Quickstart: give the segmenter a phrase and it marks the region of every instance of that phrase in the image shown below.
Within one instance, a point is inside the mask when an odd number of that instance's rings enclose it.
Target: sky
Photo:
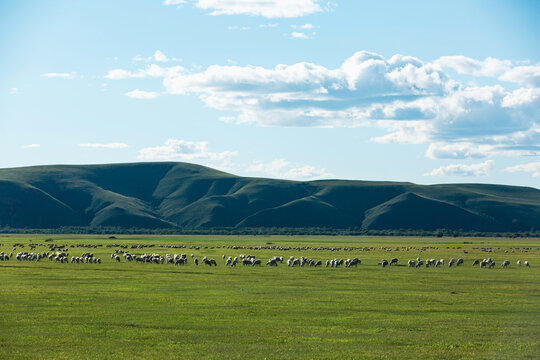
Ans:
[[[94,164],[157,161],[183,161],[209,166],[238,175],[302,180],[337,179],[405,181],[423,184],[448,183],[494,183],[540,188],[540,21],[540,1],[467,1],[249,0],[96,0],[0,1],[0,168],[56,164]]]

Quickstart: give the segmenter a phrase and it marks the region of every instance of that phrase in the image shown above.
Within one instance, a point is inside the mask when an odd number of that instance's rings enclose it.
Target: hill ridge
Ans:
[[[536,188],[494,184],[448,184],[422,185],[406,182],[341,180],[337,179],[306,181],[298,181],[238,176],[196,164],[173,162],[142,162],[113,164],[34,166],[0,169],[0,226],[39,228],[54,228],[64,226],[110,226],[145,228],[288,227],[307,227],[428,230],[439,229],[499,232],[504,231],[527,231],[540,229],[540,190]]]

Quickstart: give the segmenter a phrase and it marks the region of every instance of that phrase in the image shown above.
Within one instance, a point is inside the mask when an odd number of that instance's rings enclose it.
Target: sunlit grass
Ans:
[[[502,359],[537,358],[540,348],[540,245],[539,239],[387,238],[286,237],[176,237],[120,236],[116,238],[62,235],[58,236],[0,236],[0,250],[10,253],[14,243],[28,244],[33,243],[50,244],[44,239],[53,238],[52,244],[104,244],[98,249],[70,248],[71,256],[91,251],[102,258],[103,264],[61,264],[43,260],[39,262],[0,262],[0,359],[41,359],[188,358],[221,359],[390,358],[446,358]],[[252,254],[264,260],[274,255],[301,256],[320,259],[359,257],[363,264],[353,269],[266,267],[225,267],[222,255]],[[131,253],[183,253],[214,257],[219,267],[158,265],[112,262],[110,255],[114,248],[104,248],[110,244],[156,244],[152,249],[129,249]],[[398,257],[402,265],[418,256],[422,258],[465,258],[465,266],[411,269],[400,265],[383,269],[375,264],[383,258]],[[304,246],[340,247],[339,251],[229,249],[231,245]],[[495,269],[480,269],[471,267],[472,259],[491,257],[498,263]],[[374,247],[371,251],[342,251],[345,246]],[[527,260],[533,265],[530,269],[516,266],[516,259]],[[188,249],[168,249],[157,245],[186,245]],[[506,259],[512,261],[509,269],[500,269],[500,263]],[[200,250],[189,250],[190,245],[201,246]],[[34,251],[46,251],[45,246]],[[423,246],[432,247],[421,252]]]

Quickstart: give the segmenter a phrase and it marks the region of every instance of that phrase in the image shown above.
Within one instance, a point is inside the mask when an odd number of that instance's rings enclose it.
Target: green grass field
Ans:
[[[117,240],[102,236],[57,236],[5,235],[0,237],[0,252],[30,251],[27,244],[102,244],[97,249],[70,248],[70,256],[89,251],[102,258],[102,264],[61,264],[44,259],[39,262],[0,261],[0,359],[193,359],[356,359],[360,358],[417,359],[538,359],[540,351],[540,239],[467,238],[271,237],[118,236]],[[129,249],[132,254],[153,253],[192,253],[200,259],[205,255],[217,259],[218,267],[190,264],[183,266],[115,262],[109,257],[115,248],[106,248],[106,244],[156,244],[153,248]],[[357,268],[289,268],[284,264],[274,268],[263,266],[268,258],[275,255],[304,256],[319,260],[359,257],[363,263]],[[439,267],[408,269],[406,261],[417,258],[464,258],[465,265],[458,268]],[[226,267],[221,255],[234,256],[251,254],[263,260],[262,267]],[[230,249],[234,246],[339,247],[339,251]],[[494,269],[471,267],[473,259],[492,257],[497,263]],[[397,257],[401,266],[382,268],[376,262]],[[344,251],[344,247],[374,247],[369,251]],[[515,265],[517,259],[530,261],[531,269]],[[158,245],[185,245],[188,249],[170,249]],[[500,263],[507,259],[512,262],[509,268],[501,270]],[[12,250],[15,243],[25,244],[24,249]],[[38,246],[34,251],[47,251],[47,247]],[[201,246],[193,251],[189,246]]]

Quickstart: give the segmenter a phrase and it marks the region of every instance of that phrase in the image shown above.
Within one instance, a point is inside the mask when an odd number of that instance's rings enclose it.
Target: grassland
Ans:
[[[28,244],[103,244],[96,249],[70,248],[70,256],[89,251],[102,258],[102,264],[60,264],[45,260],[37,262],[0,261],[0,359],[169,359],[174,358],[197,359],[356,359],[360,358],[417,359],[536,359],[540,353],[540,243],[539,239],[465,238],[237,237],[121,236],[113,240],[103,236],[53,236],[5,235],[0,238],[0,251],[11,252],[15,243],[25,244],[23,251],[29,251]],[[314,268],[224,267],[223,255],[252,254],[264,260],[275,255],[300,256],[321,259],[360,257],[362,264],[357,268]],[[218,260],[218,267],[158,265],[112,262],[107,244],[156,244],[150,249],[130,249],[131,253],[194,253],[196,257],[209,256]],[[466,266],[410,269],[402,265],[418,256],[422,258],[463,258]],[[338,247],[338,251],[229,249],[233,246]],[[472,259],[491,257],[498,263],[495,269],[472,268]],[[383,258],[398,257],[402,266],[383,268],[376,264]],[[532,268],[516,267],[517,259],[530,261]],[[350,246],[374,248],[369,251],[344,251]],[[500,263],[506,259],[512,261],[509,269],[500,269]],[[185,245],[188,249],[172,249],[158,246]],[[37,247],[34,251],[46,251],[47,247]]]

